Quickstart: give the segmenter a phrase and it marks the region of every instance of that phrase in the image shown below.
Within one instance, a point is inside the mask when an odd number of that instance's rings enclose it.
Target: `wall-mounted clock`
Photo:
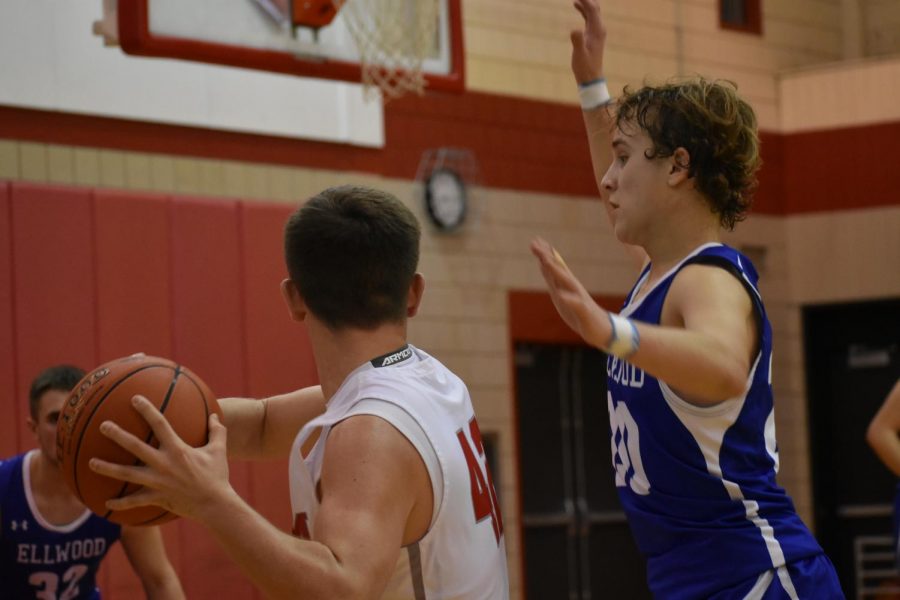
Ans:
[[[441,231],[453,231],[462,225],[465,220],[468,208],[467,190],[466,185],[461,176],[455,171],[445,167],[441,167],[432,171],[424,181],[424,200],[427,214],[432,223]]]

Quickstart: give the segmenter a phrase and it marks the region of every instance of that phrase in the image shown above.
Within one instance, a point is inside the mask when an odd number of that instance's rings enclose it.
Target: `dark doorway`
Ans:
[[[892,505],[896,479],[880,462],[864,440],[867,426],[900,374],[900,299],[805,307],[803,317],[808,404],[811,427],[811,456],[816,536],[835,565],[848,598],[872,597],[868,590],[877,588],[892,577],[893,545],[890,541]]]
[[[517,397],[518,454],[522,493],[523,560],[526,595],[529,599],[562,598],[572,600],[623,598],[638,600],[651,597],[647,587],[645,561],[639,554],[617,497],[612,469],[606,396],[606,356],[598,350],[584,346],[518,342],[515,346],[515,378]]]

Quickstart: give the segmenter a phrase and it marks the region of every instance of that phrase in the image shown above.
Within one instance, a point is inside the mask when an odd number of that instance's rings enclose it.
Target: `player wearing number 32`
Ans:
[[[177,600],[185,598],[180,583],[166,555],[161,535],[157,527],[122,527],[90,513],[71,492],[63,480],[56,456],[56,436],[57,420],[70,391],[85,375],[81,369],[65,364],[44,369],[32,382],[29,396],[30,416],[27,422],[38,440],[38,448],[0,463],[0,599],[19,600],[98,600],[100,596],[95,580],[101,562],[114,543],[120,539],[128,559],[140,579],[149,600]]]
[[[573,33],[572,67],[579,87],[595,172],[617,240],[645,252],[642,271],[618,315],[600,308],[547,241],[537,240],[532,245],[556,308],[567,323],[589,343],[606,351],[609,410],[615,484],[637,545],[647,558],[648,583],[655,597],[684,599],[777,598],[826,600],[843,597],[833,567],[796,512],[790,498],[776,482],[778,463],[771,378],[772,333],[757,285],[757,272],[746,257],[720,242],[722,228],[732,228],[747,210],[759,160],[756,117],[731,84],[695,79],[625,91],[612,108],[602,77],[604,29],[597,0],[574,0],[586,27]]]
[[[367,188],[339,187],[320,192],[292,215],[285,228],[285,253],[289,277],[281,285],[291,318],[306,324],[321,386],[261,400],[222,399],[224,425],[211,416],[209,445],[195,449],[183,444],[156,410],[137,396],[136,405],[161,442],[157,450],[108,423],[103,426],[109,436],[142,460],[146,467],[125,467],[97,461],[91,466],[98,472],[147,486],[142,491],[107,504],[115,510],[152,503],[202,523],[268,598],[311,598],[507,599],[508,581],[502,521],[469,394],[463,382],[433,357],[407,343],[407,319],[417,313],[425,285],[417,271],[420,229],[411,211],[392,195]],[[294,535],[280,531],[247,505],[228,484],[227,454],[247,458],[288,455]]]

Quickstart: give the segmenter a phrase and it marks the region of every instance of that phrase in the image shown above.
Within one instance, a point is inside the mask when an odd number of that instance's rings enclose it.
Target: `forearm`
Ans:
[[[873,422],[868,429],[866,438],[870,446],[885,466],[900,478],[900,439],[898,436],[897,431],[892,428]]]
[[[172,565],[167,556],[161,532],[158,527],[134,527],[124,526],[121,531],[120,541],[129,561],[140,580],[146,596],[150,600],[184,600],[185,596],[179,579]]]
[[[749,372],[747,361],[732,347],[728,347],[719,341],[704,333],[673,327],[658,326],[635,322],[640,338],[639,348],[627,361],[664,383],[690,401],[703,404],[714,404],[740,395],[745,389]]]
[[[307,598],[311,599],[356,598],[364,597],[365,591],[344,568],[329,548],[319,542],[302,540],[279,530],[256,512],[233,491],[230,495],[210,508],[201,518],[201,522],[207,526],[217,541],[266,598],[279,599]]]
[[[223,423],[228,430],[227,447],[228,456],[232,458],[252,458],[260,455],[265,416],[265,407],[261,400],[242,398],[221,398],[219,404],[223,413]]]
[[[601,106],[593,109],[582,111],[589,147],[593,171],[598,192],[602,192],[602,179],[612,160],[612,149],[611,145],[612,133],[612,114],[608,106]]]
[[[281,395],[259,400],[240,398],[226,398],[220,400],[225,424],[229,431],[227,449],[229,457],[259,459],[287,457],[296,435],[305,424],[323,412],[325,408],[325,399],[319,386],[312,386]]]
[[[161,579],[142,582],[146,596],[148,600],[185,600],[185,596],[179,581],[173,569],[167,576]]]

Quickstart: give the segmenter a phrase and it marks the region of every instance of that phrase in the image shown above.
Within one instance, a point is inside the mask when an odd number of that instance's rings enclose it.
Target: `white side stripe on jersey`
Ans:
[[[759,530],[767,549],[773,568],[783,567],[786,561],[780,544],[775,537],[773,529],[766,519],[759,515],[759,506],[756,501],[746,499],[738,484],[724,478],[720,462],[720,453],[725,433],[736,421],[742,409],[756,372],[761,356],[757,356],[746,383],[744,394],[711,407],[700,407],[690,403],[681,398],[663,381],[659,381],[660,388],[667,403],[674,413],[689,431],[703,454],[708,473],[721,481],[731,499],[742,503],[746,516]],[[778,572],[780,582],[793,600],[798,600],[788,572],[784,569],[784,573]]]
[[[752,589],[744,596],[743,600],[761,600],[774,579],[774,570],[768,570],[760,574]]]

